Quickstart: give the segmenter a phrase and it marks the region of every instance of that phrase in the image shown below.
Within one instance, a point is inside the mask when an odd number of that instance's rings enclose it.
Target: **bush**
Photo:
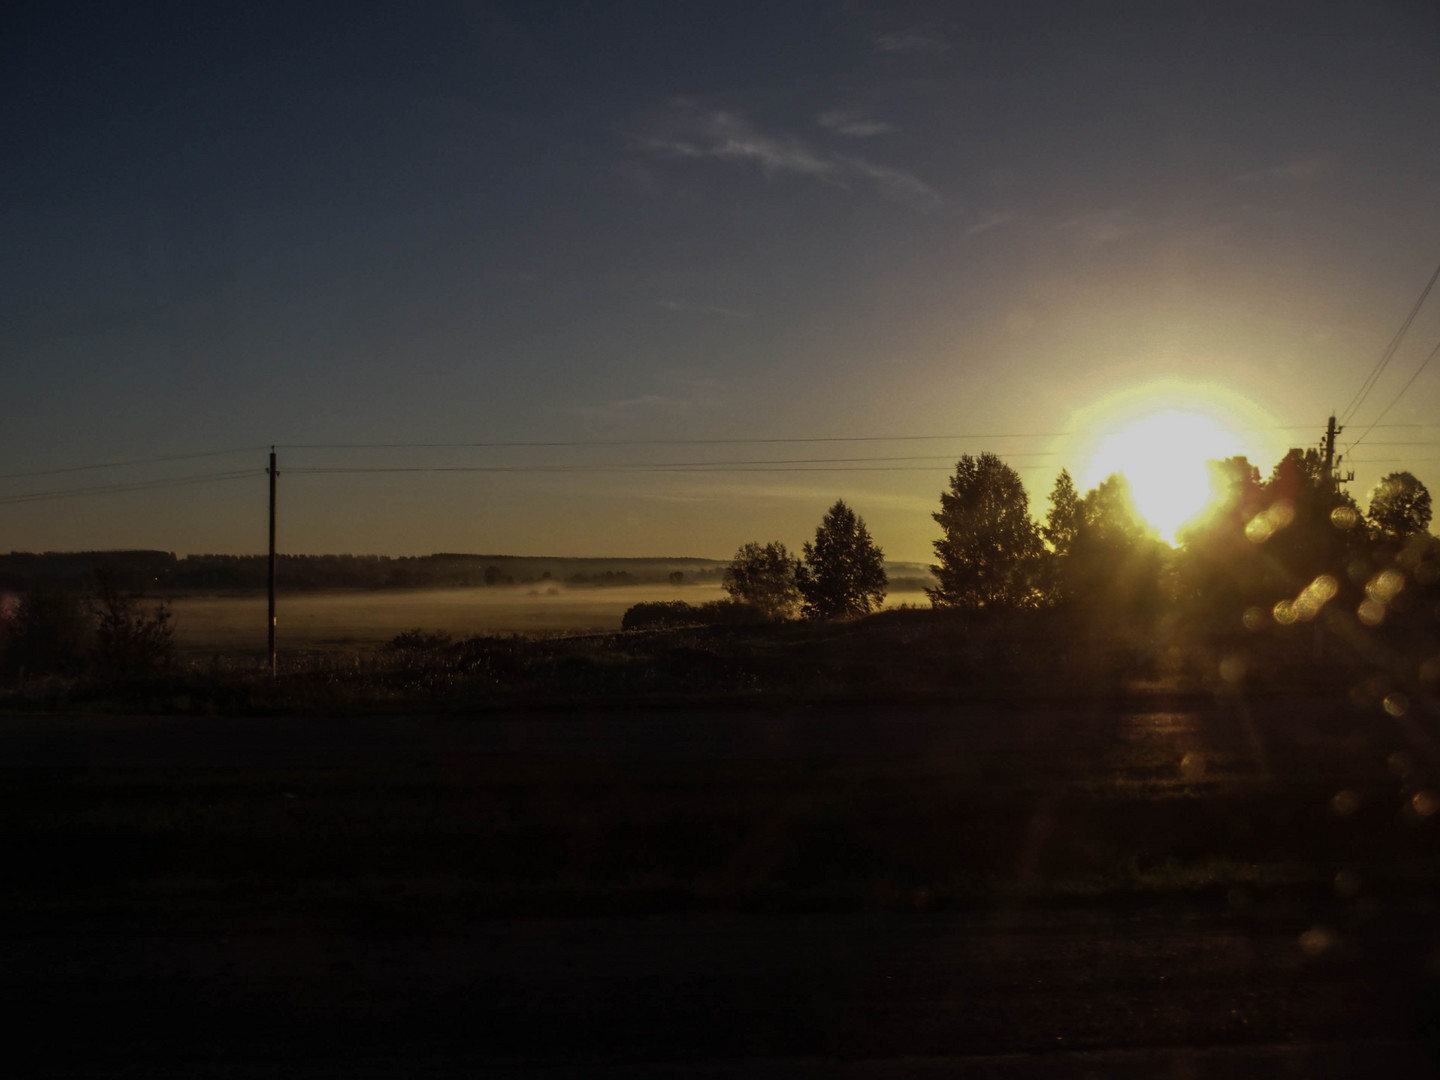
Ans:
[[[727,625],[750,625],[770,621],[767,613],[750,604],[732,600],[716,600],[697,606],[681,601],[644,602],[634,605],[626,611],[622,619],[622,630],[653,630],[700,626]]]
[[[703,622],[700,609],[683,601],[638,602],[627,610],[622,619],[622,631],[664,629],[696,625]]]
[[[795,564],[783,543],[773,542],[763,545],[751,541],[740,548],[724,575],[723,587],[733,600],[753,608],[767,620],[782,620],[792,617],[801,597],[796,583]]]
[[[170,668],[175,657],[171,611],[163,600],[147,610],[143,607],[144,593],[120,590],[110,572],[96,571],[95,626],[95,660],[101,674],[113,677],[141,677],[157,674]]]
[[[73,674],[84,667],[92,650],[93,626],[90,614],[82,600],[74,594],[54,589],[38,588],[23,595],[4,623],[3,653],[5,670],[11,674]]]
[[[389,643],[389,649],[400,651],[404,650],[427,651],[440,649],[450,645],[452,641],[451,634],[444,632],[427,632],[419,628],[415,628],[396,635]]]

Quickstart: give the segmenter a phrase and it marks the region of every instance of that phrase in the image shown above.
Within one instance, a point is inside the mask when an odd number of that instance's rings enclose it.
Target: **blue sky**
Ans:
[[[850,500],[894,558],[927,559],[939,491],[957,454],[992,448],[1018,465],[1038,505],[1062,464],[1078,473],[1115,396],[1176,382],[1246,399],[1247,447],[1266,471],[1288,444],[1310,444],[1353,396],[1440,258],[1440,15],[1432,4],[1218,5],[933,4],[244,4],[10,5],[1,19],[0,167],[0,442],[7,473],[282,444],[283,548],[302,551],[728,555],[747,539],[803,541],[834,497]],[[180,551],[257,551],[265,541],[263,476],[4,506],[0,549],[154,547]],[[1440,429],[1381,429],[1355,450],[1357,496],[1395,467],[1440,484]],[[6,495],[260,467],[263,452],[0,482]],[[303,473],[305,467],[461,468],[786,461],[785,471]],[[1358,435],[1389,403],[1440,337],[1436,297],[1346,430]],[[1383,419],[1422,424],[1440,415],[1440,365],[1432,366]],[[307,448],[316,444],[579,441],[624,445],[410,449]],[[888,437],[946,435],[931,442],[658,444],[650,440]]]

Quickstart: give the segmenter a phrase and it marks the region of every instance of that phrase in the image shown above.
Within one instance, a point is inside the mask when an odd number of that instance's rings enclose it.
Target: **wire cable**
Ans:
[[[1438,265],[1410,311],[1359,389],[1342,411],[1340,418],[1342,424],[1347,423],[1363,403],[1395,354],[1421,308],[1440,276],[1440,265]]]
[[[183,461],[234,455],[264,451],[265,447],[246,447],[233,449],[133,459],[120,461],[5,474],[0,474],[0,480],[30,478],[162,463]]]
[[[1370,426],[1356,439],[1347,447],[1347,454],[1363,441],[1384,417],[1401,399],[1440,351],[1440,341],[1430,352],[1405,384]],[[1403,445],[1391,443],[1374,443],[1370,445]]]
[[[266,475],[264,469],[251,469],[242,471],[223,472],[153,479],[124,483],[26,493],[0,497],[0,505],[11,505],[48,500],[154,490],[188,485],[227,481]]]

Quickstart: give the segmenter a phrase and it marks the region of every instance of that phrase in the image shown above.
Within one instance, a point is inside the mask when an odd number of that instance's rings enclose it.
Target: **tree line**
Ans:
[[[1431,499],[1425,485],[1409,472],[1390,473],[1377,486],[1364,513],[1330,472],[1318,450],[1291,448],[1266,478],[1243,456],[1210,462],[1212,497],[1209,510],[1181,533],[1174,548],[1162,541],[1135,509],[1127,481],[1116,473],[1082,495],[1066,469],[1055,480],[1043,519],[1032,516],[1028,493],[1017,471],[992,452],[961,456],[939,499],[933,587],[925,589],[934,608],[991,612],[1051,609],[1078,612],[1113,636],[1150,633],[1164,620],[1165,632],[1215,636],[1313,621],[1325,610],[1348,610],[1359,627],[1404,626],[1438,618],[1440,546],[1429,534]],[[627,614],[626,628],[712,622],[854,617],[880,608],[888,588],[881,553],[861,518],[841,499],[830,508],[798,558],[779,541],[746,543],[737,551],[722,580],[730,600],[697,607],[679,603],[640,605]]]

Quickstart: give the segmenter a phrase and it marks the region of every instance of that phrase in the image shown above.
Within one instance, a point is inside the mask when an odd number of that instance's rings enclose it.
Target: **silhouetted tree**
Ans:
[[[170,624],[171,613],[167,604],[162,601],[147,609],[142,591],[128,591],[120,588],[113,573],[103,569],[96,572],[95,621],[95,657],[99,670],[111,676],[141,676],[155,674],[170,666],[174,659],[173,629]]]
[[[1159,614],[1166,549],[1136,511],[1129,485],[1123,474],[1112,474],[1085,495],[1079,505],[1079,522],[1063,565],[1065,598],[1079,601],[1097,621],[1130,624]]]
[[[1044,540],[1049,544],[1056,555],[1065,556],[1069,553],[1083,522],[1083,512],[1080,500],[1072,478],[1067,469],[1063,469],[1057,478],[1050,497],[1051,507],[1047,514],[1046,524],[1041,529]]]
[[[1370,526],[1381,540],[1402,541],[1410,537],[1427,533],[1432,516],[1430,493],[1424,484],[1408,471],[1390,473],[1382,479],[1371,494],[1367,517]]]
[[[1181,532],[1177,595],[1185,612],[1237,632],[1246,607],[1266,600],[1264,586],[1266,571],[1262,546],[1251,537],[1259,537],[1269,525],[1263,515],[1269,506],[1258,469],[1244,455],[1206,463],[1210,476],[1209,512]],[[1258,529],[1247,530],[1253,521],[1259,523]]]
[[[816,530],[815,541],[803,544],[804,561],[796,567],[796,581],[803,599],[803,614],[813,618],[832,618],[868,614],[882,605],[888,586],[882,551],[873,541],[863,520],[842,500],[838,500],[825,515]]]
[[[795,573],[795,563],[783,543],[773,542],[763,545],[751,541],[740,548],[724,574],[723,588],[735,600],[751,606],[768,619],[784,619],[792,616],[800,600]]]
[[[994,454],[986,452],[976,457],[966,454],[959,459],[947,491],[941,493],[941,510],[932,515],[943,531],[940,539],[934,542],[938,563],[932,567],[939,585],[926,591],[935,606],[972,608],[1025,606],[1037,602],[1036,576],[1043,549],[1037,524],[1030,518],[1027,493],[1016,471]]]
[[[13,611],[5,618],[3,653],[6,668],[17,674],[21,669],[30,673],[74,673],[86,665],[91,649],[94,630],[90,616],[83,601],[72,593],[53,588],[37,587],[22,595]]]
[[[1278,599],[1294,595],[1318,575],[1327,573],[1342,578],[1352,557],[1363,553],[1365,530],[1356,527],[1362,519],[1354,499],[1326,472],[1323,459],[1318,450],[1291,448],[1276,466],[1263,489],[1264,512],[1246,525],[1248,539],[1264,548],[1268,590]]]

